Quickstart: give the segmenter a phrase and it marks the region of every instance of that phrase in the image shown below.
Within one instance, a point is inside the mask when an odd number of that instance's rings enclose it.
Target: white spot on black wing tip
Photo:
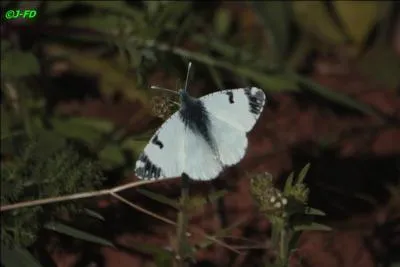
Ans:
[[[142,153],[139,158],[137,163],[135,172],[137,176],[143,179],[149,179],[151,180],[156,179],[162,176],[162,172],[161,168],[160,168],[151,162],[145,153]]]
[[[250,112],[256,115],[259,115],[261,112],[265,102],[265,95],[262,91],[255,87],[250,87],[252,88],[247,88],[245,89],[245,93],[248,99],[249,103],[249,108]]]

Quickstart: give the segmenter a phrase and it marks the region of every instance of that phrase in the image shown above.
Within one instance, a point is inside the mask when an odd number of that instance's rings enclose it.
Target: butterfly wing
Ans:
[[[185,135],[185,154],[186,154],[184,166],[184,171],[191,179],[196,180],[210,180],[216,178],[223,168],[223,165],[220,161],[215,153],[209,143],[206,142],[204,138],[187,128]]]
[[[142,153],[136,163],[135,172],[136,176],[142,179],[150,179],[169,178],[181,176],[184,168],[185,148],[184,150],[185,136],[185,127],[179,116],[179,112],[176,112],[166,121],[152,137]]]
[[[210,143],[187,127],[180,116],[179,111],[173,114],[160,128],[153,136],[136,163],[136,175],[142,179],[170,178],[180,176],[185,173],[194,180],[211,180],[218,176],[224,166],[236,164],[243,158],[247,145],[246,133],[251,130],[262,112],[265,102],[265,95],[261,89],[253,88],[224,90],[201,97],[200,99],[208,113],[210,121],[209,128],[214,146],[210,146]]]
[[[248,132],[253,128],[263,109],[266,99],[264,92],[261,89],[254,87],[249,88],[229,89],[220,91],[206,95],[200,98],[209,113],[210,113],[216,118],[229,124],[240,131]]]
[[[153,179],[172,178],[180,176],[185,173],[191,178],[195,180],[209,180],[215,178],[222,170],[223,166],[204,139],[186,127],[181,118],[178,111],[169,118],[152,137],[137,161],[135,171],[136,176],[141,179]]]
[[[250,88],[225,90],[210,94],[200,98],[206,108],[210,118],[211,124],[211,130],[216,146],[216,150],[220,161],[223,165],[228,166],[236,164],[244,157],[248,142],[246,134],[253,128],[263,109],[266,98],[264,92],[260,89],[254,87]]]

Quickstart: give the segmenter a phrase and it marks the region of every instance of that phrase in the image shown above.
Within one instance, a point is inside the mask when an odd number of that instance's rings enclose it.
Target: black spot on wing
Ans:
[[[244,90],[249,102],[249,108],[250,112],[256,115],[258,115],[261,113],[265,100],[265,95],[262,91],[258,90],[254,92],[254,90],[252,93],[252,88],[247,88]]]
[[[234,103],[233,92],[231,91],[227,91],[226,94],[228,95],[229,99],[229,103],[232,104]]]
[[[151,143],[157,146],[161,149],[163,149],[164,146],[162,142],[158,139],[158,135],[155,135],[151,142],[153,142]]]
[[[161,168],[152,163],[148,157],[145,153],[142,153],[137,161],[142,163],[142,166],[136,168],[135,172],[137,176],[142,177],[140,178],[154,179],[158,178],[162,176],[162,172]]]

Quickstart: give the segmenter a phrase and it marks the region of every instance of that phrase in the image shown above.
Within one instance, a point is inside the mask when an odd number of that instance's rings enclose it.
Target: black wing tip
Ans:
[[[135,174],[139,179],[149,180],[153,180],[161,178],[164,176],[163,173],[162,169],[153,163],[145,153],[142,153],[136,163]]]
[[[249,87],[245,89],[245,93],[248,99],[250,108],[250,112],[256,115],[259,115],[263,110],[266,100],[266,96],[262,89],[255,87]]]

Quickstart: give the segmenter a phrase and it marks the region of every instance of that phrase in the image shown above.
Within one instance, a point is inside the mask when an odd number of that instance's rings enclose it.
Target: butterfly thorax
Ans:
[[[180,93],[181,107],[179,111],[180,117],[185,125],[185,127],[192,131],[195,134],[200,136],[204,138],[207,143],[212,147],[214,147],[214,143],[211,134],[211,126],[210,121],[209,114],[204,106],[203,102],[195,98],[190,96],[186,91],[182,90]]]

